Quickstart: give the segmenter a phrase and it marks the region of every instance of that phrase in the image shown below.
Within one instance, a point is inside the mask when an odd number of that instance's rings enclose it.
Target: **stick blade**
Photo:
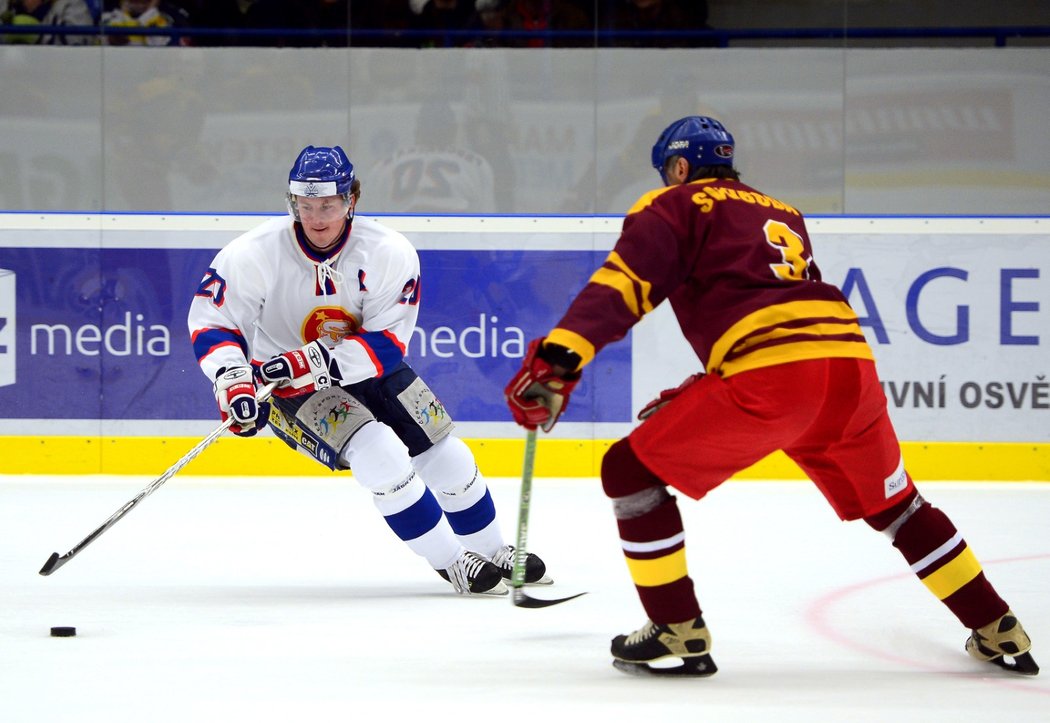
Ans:
[[[520,588],[514,588],[512,591],[512,600],[515,607],[532,608],[532,609],[548,607],[566,602],[575,599],[587,593],[584,592],[579,593],[567,597],[555,599],[540,599],[534,598],[528,595]]]
[[[54,552],[48,559],[38,573],[43,576],[48,576],[65,563],[69,559],[59,555],[59,553]]]

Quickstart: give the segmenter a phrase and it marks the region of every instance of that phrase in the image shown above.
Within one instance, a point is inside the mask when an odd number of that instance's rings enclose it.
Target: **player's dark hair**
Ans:
[[[740,174],[736,169],[731,166],[723,165],[712,165],[710,166],[700,166],[691,170],[687,182],[690,182],[702,178],[728,179],[729,180],[740,181]]]

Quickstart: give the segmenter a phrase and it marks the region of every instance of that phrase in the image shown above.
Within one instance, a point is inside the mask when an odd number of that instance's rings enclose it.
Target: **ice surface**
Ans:
[[[1037,678],[1013,677],[967,658],[962,648],[966,633],[918,581],[886,539],[862,523],[841,523],[811,484],[794,482],[728,482],[699,503],[679,497],[686,526],[689,564],[713,638],[719,673],[710,679],[651,679],[626,676],[610,667],[609,638],[640,626],[645,618],[627,575],[609,506],[596,479],[535,479],[528,546],[545,558],[556,585],[528,590],[536,598],[589,592],[575,601],[541,610],[516,609],[507,598],[462,598],[388,532],[365,491],[348,478],[258,479],[175,477],[50,578],[36,574],[51,552],[65,553],[150,482],[150,477],[0,477],[0,721],[7,723],[213,721],[352,721],[379,714],[386,720],[538,720],[761,721],[1050,721],[1050,668]],[[926,483],[920,490],[954,520],[1032,636],[1036,660],[1050,667],[1050,484]],[[507,541],[515,536],[518,482],[510,478],[490,481]],[[49,638],[51,626],[77,626],[75,638]]]

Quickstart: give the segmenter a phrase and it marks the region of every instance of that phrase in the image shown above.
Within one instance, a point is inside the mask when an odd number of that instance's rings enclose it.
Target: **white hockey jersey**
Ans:
[[[220,368],[254,362],[259,364],[276,355],[319,339],[331,349],[344,385],[384,375],[399,365],[416,324],[420,294],[420,270],[417,252],[404,235],[366,218],[355,218],[349,230],[335,247],[325,254],[317,254],[309,246],[291,215],[270,220],[234,239],[217,254],[205,274],[189,307],[188,324],[195,355],[204,373],[212,380]]]

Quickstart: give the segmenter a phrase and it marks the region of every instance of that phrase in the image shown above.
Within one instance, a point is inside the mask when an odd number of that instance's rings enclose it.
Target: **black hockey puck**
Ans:
[[[53,637],[72,637],[76,635],[76,627],[63,627],[52,627],[49,634]]]

